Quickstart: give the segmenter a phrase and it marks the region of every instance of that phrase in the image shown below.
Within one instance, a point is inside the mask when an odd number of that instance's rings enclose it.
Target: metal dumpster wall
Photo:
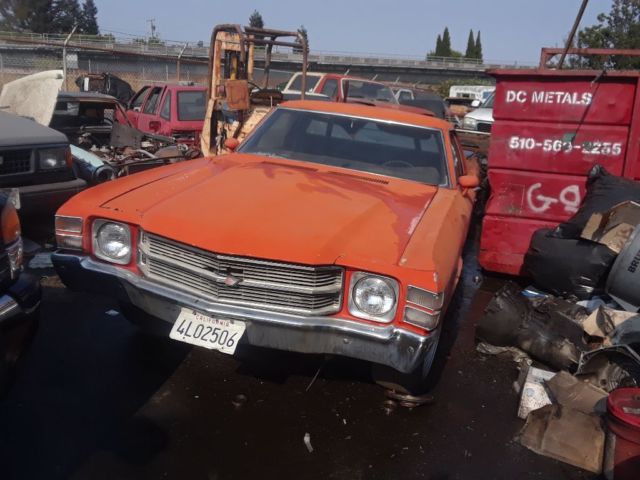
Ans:
[[[490,72],[497,80],[493,127],[489,152],[488,176],[492,191],[484,218],[479,259],[482,266],[490,271],[512,274],[523,274],[522,263],[533,233],[538,228],[554,226],[568,218],[577,211],[584,195],[587,172],[596,164],[601,164],[614,174],[640,179],[640,117],[639,72],[609,72],[604,75],[596,71],[565,71],[541,69],[528,71],[500,70]]]

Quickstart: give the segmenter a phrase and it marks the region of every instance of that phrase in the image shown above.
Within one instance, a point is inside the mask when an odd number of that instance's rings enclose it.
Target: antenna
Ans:
[[[152,38],[156,38],[157,36],[156,34],[157,30],[156,23],[155,25],[156,19],[154,18],[153,18],[145,20],[148,22],[150,26],[151,33],[150,37]]]

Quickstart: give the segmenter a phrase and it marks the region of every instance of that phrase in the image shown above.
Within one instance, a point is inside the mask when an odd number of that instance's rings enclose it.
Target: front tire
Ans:
[[[442,326],[433,333],[434,337],[433,343],[429,351],[420,365],[413,371],[409,373],[403,373],[384,365],[376,364],[372,364],[371,369],[372,376],[375,382],[385,388],[392,391],[403,395],[418,396],[423,395],[429,391],[431,387],[429,374],[432,368],[435,359],[441,333]]]

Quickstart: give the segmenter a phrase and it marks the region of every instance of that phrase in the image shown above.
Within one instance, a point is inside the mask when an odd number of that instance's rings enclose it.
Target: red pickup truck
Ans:
[[[157,134],[172,137],[179,143],[191,145],[199,143],[200,132],[202,131],[206,108],[206,87],[200,86],[176,84],[152,84],[143,87],[134,95],[127,105],[126,115],[132,126],[144,132]],[[124,119],[117,115],[116,119],[122,123],[126,123]]]
[[[433,113],[425,109],[406,105],[401,105],[398,101],[390,87],[382,83],[371,80],[346,75],[326,73],[307,72],[306,85],[306,99],[312,99],[356,103],[379,106],[405,112],[433,116]],[[288,100],[299,98],[303,74],[299,72],[293,75],[283,90],[284,98]]]

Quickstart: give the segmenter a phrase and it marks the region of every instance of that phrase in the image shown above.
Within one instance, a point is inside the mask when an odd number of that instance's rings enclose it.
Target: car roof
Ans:
[[[399,110],[377,106],[362,105],[357,103],[329,102],[306,100],[298,100],[281,103],[280,106],[284,108],[290,108],[351,116],[368,118],[385,121],[403,123],[418,126],[439,129],[449,131],[452,127],[450,123],[435,117]]]
[[[185,85],[177,83],[170,83],[154,82],[144,86],[149,87],[166,87],[171,89],[204,91],[208,88],[203,85]]]
[[[48,144],[68,144],[68,139],[64,134],[53,129],[39,124],[33,120],[0,110],[0,148],[5,147],[32,146]]]
[[[58,93],[58,100],[74,100],[79,101],[83,100],[92,101],[102,101],[111,103],[119,101],[115,97],[108,95],[100,93],[94,92],[71,92],[66,91]]]
[[[341,74],[329,73],[325,75],[330,78],[341,80],[352,80],[365,82],[380,85],[387,86],[383,83],[378,81],[365,78],[356,76]]]

